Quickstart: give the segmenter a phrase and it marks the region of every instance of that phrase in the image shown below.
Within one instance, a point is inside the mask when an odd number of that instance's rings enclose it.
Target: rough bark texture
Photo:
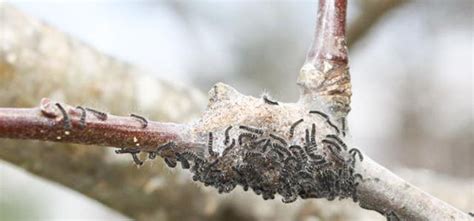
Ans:
[[[297,82],[301,90],[300,103],[308,107],[316,106],[324,108],[324,112],[329,113],[342,125],[345,125],[345,118],[350,110],[351,87],[348,62],[348,55],[345,37],[346,1],[329,1],[321,0],[319,4],[317,15],[315,36],[313,42],[307,55],[306,61],[302,68],[298,77]],[[343,130],[347,129],[343,126]]]

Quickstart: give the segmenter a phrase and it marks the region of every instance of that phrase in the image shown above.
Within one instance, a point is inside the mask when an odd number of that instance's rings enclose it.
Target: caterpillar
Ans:
[[[333,145],[326,145],[326,146],[330,151],[335,160],[342,164],[346,161],[344,159],[339,153],[339,151],[334,150]]]
[[[290,145],[289,149],[293,154],[293,155],[297,157],[304,162],[308,160],[307,156],[301,146],[295,145],[291,146]]]
[[[255,133],[261,135],[263,135],[263,130],[257,128],[247,127],[249,126],[240,125],[239,128],[247,131]]]
[[[292,153],[287,149],[285,147],[275,143],[274,142],[272,146],[277,150],[278,150],[286,155],[286,157],[291,156],[292,156]]]
[[[143,161],[142,161],[138,158],[137,153],[131,153],[133,160],[136,165],[141,166],[143,165]]]
[[[182,170],[183,169],[188,169],[190,168],[190,164],[189,163],[181,154],[177,154],[177,161],[180,161],[181,163]]]
[[[148,121],[145,117],[137,115],[138,114],[132,114],[134,113],[130,114],[130,116],[137,119],[141,121],[142,125],[142,128],[146,128],[148,125]]]
[[[175,168],[177,164],[176,162],[177,161],[171,158],[164,158],[164,160],[168,167],[173,168]]]
[[[229,141],[230,138],[229,133],[229,132],[232,128],[232,126],[230,126],[226,128],[225,132],[225,136],[224,145],[227,145]]]
[[[80,123],[80,128],[82,129],[86,127],[86,111],[82,106],[78,106],[75,108],[81,110]]]
[[[72,127],[70,119],[68,114],[61,104],[59,103],[54,104],[56,105],[61,112],[63,116],[64,126],[64,127],[66,130],[70,130]]]
[[[218,155],[218,153],[213,151],[213,133],[211,132],[209,132],[208,137],[208,149],[209,155],[213,157],[217,157]]]
[[[332,141],[331,140],[323,139],[322,142],[329,145],[336,147],[339,152],[343,150],[342,149],[339,144]]]
[[[106,113],[92,109],[93,108],[87,108],[86,106],[85,110],[93,113],[99,120],[103,121],[107,120],[108,116]]]
[[[243,144],[243,140],[244,138],[248,138],[252,141],[256,139],[258,137],[254,134],[248,133],[243,133],[238,136],[238,141],[239,145],[242,145]]]
[[[362,163],[363,159],[363,156],[361,152],[356,148],[351,148],[353,149],[349,150],[349,152],[353,157],[355,162],[355,155],[358,155],[359,157],[359,159]]]
[[[274,162],[278,162],[282,161],[282,160],[284,157],[284,155],[280,152],[275,149],[271,149],[266,155],[268,159],[272,160]]]
[[[333,128],[336,130],[337,134],[341,133],[340,132],[339,128],[331,122],[330,117],[326,114],[320,111],[314,110],[313,110],[308,113],[313,114],[317,114],[321,116],[326,119],[327,123]]]
[[[229,151],[234,147],[236,142],[235,143],[235,139],[232,139],[232,141],[230,145],[224,149],[222,156],[226,156]]]
[[[293,138],[294,134],[294,131],[296,127],[297,126],[305,120],[301,119],[297,121],[292,124],[289,131],[290,133],[289,139],[290,137],[290,139]]]
[[[305,147],[304,145],[306,153],[309,155],[315,150],[316,146],[317,145],[312,145],[311,143],[309,131],[307,128],[305,131]]]
[[[156,153],[154,152],[149,152],[148,154],[148,158],[151,159],[151,160],[156,158]]]
[[[155,152],[159,154],[161,154],[159,153],[166,149],[173,149],[175,146],[174,142],[169,142],[167,143],[162,145],[157,148]]]
[[[134,154],[139,153],[140,153],[140,150],[136,148],[122,148],[119,150],[115,150],[115,153],[117,154],[132,153],[130,154],[136,153]]]
[[[271,141],[267,139],[263,146],[262,151],[262,152],[266,152],[269,146],[270,148],[271,144]]]
[[[343,116],[341,124],[342,126],[342,133],[345,138],[346,134],[346,118],[344,117]]]
[[[330,134],[325,137],[327,138],[331,138],[337,141],[340,145],[341,146],[342,146],[344,150],[347,150],[347,146],[342,139],[335,135],[331,134]]]
[[[282,144],[284,145],[282,146],[287,146],[287,142],[285,141],[286,140],[276,135],[272,134],[270,134],[270,137],[276,140],[277,140]]]
[[[264,102],[271,105],[278,105],[279,103],[275,101],[270,100],[267,95],[264,95],[263,98]]]

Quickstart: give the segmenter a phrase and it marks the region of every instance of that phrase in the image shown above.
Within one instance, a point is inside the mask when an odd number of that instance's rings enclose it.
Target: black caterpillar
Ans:
[[[314,110],[313,110],[308,113],[313,114],[317,114],[326,119],[326,121],[330,127],[331,126],[337,133],[338,135],[340,132],[339,128],[333,123],[332,122],[330,119],[330,117],[326,114],[320,111]]]
[[[142,124],[142,128],[146,128],[148,125],[148,121],[145,117],[135,114],[131,113],[133,114],[130,114],[130,116],[139,120]]]
[[[78,106],[75,108],[81,110],[80,124],[80,128],[82,129],[86,127],[86,111],[82,106]]]
[[[264,94],[263,99],[266,104],[273,105],[277,105],[280,104],[276,101],[270,100],[266,94],[265,96]]]
[[[137,148],[123,148],[119,150],[115,150],[115,153],[118,154],[123,154],[128,153],[132,155],[133,160],[135,164],[139,166],[143,165],[144,162],[139,159],[138,155],[140,152],[141,151]]]
[[[245,190],[252,189],[257,195],[261,195],[264,200],[274,199],[276,194],[281,195],[284,203],[294,202],[299,197],[303,199],[310,198],[325,198],[329,200],[350,198],[357,202],[357,185],[364,179],[361,175],[354,172],[354,161],[363,161],[363,155],[358,149],[354,148],[349,149],[343,139],[336,135],[327,135],[320,142],[316,138],[316,125],[312,123],[310,128],[305,128],[305,134],[303,139],[293,139],[301,143],[295,143],[274,132],[268,132],[264,129],[243,125],[238,126],[239,131],[234,137],[230,135],[231,126],[224,129],[224,149],[221,154],[212,147],[217,143],[213,132],[208,132],[208,140],[203,151],[199,153],[178,150],[175,143],[171,142],[156,148],[156,150],[148,153],[151,160],[165,151],[175,151],[175,157],[168,157],[164,159],[166,164],[173,168],[177,166],[177,162],[181,163],[182,168],[189,169],[193,174],[193,180],[201,182],[206,186],[213,186],[221,193],[226,193],[231,191],[239,185]],[[136,156],[136,149],[120,150]],[[304,120],[300,119],[292,125],[293,129]]]
[[[71,121],[69,116],[65,109],[64,108],[60,103],[57,103],[55,104],[62,114],[63,116],[64,126],[65,130],[70,130],[72,127]]]
[[[90,108],[87,108],[86,106],[85,110],[93,113],[98,119],[103,121],[107,120],[108,116],[106,113]]]

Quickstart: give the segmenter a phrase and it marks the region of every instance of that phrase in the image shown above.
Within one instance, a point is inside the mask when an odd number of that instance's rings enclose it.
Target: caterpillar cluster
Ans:
[[[319,143],[316,138],[316,126],[313,122],[310,127],[304,129],[305,133],[302,139],[287,140],[283,137],[260,128],[245,125],[229,126],[224,130],[224,137],[221,141],[225,147],[221,153],[214,148],[216,141],[215,133],[209,131],[207,142],[207,153],[198,154],[190,151],[177,151],[176,144],[171,142],[161,146],[154,151],[149,153],[149,158],[153,159],[166,149],[174,151],[176,156],[163,159],[168,166],[174,168],[179,161],[183,169],[189,169],[193,174],[193,180],[201,182],[206,186],[213,186],[221,193],[226,193],[231,191],[239,185],[246,191],[251,189],[258,195],[262,195],[263,200],[274,199],[276,194],[280,194],[283,198],[281,202],[288,203],[294,202],[298,197],[304,198],[325,198],[329,200],[350,198],[357,202],[357,183],[363,179],[361,175],[354,172],[354,167],[356,160],[363,161],[363,156],[359,150],[355,148],[349,149],[343,140],[339,136],[339,128],[335,134],[327,134]],[[143,164],[136,156],[138,148],[124,148],[116,153],[131,153],[136,164]],[[299,119],[290,128],[290,135],[294,136],[295,128],[302,125],[303,119]],[[328,116],[324,114],[329,126],[334,127]],[[236,137],[231,137],[231,130],[237,130]],[[290,143],[294,140],[301,143]]]
[[[108,117],[107,113],[103,112],[90,108],[87,107],[85,108],[81,106],[79,106],[75,107],[81,111],[81,114],[79,122],[79,127],[80,129],[84,129],[86,127],[87,123],[86,121],[87,113],[90,112],[101,121],[106,121]],[[72,129],[72,123],[71,118],[66,110],[63,106],[63,105],[59,103],[55,103],[55,105],[59,110],[63,116],[64,127],[65,131],[68,131]],[[133,113],[129,116],[136,119],[141,123],[143,129],[147,128],[148,124],[148,120],[144,117]]]
[[[178,152],[175,143],[171,142],[159,147],[154,151],[148,152],[148,159],[155,159],[164,149],[169,149],[175,153],[175,157],[168,157],[164,158],[165,163],[174,169],[179,161],[183,169],[190,169],[193,174],[193,180],[201,182],[205,185],[217,188],[220,193],[229,192],[239,185],[246,191],[251,189],[258,195],[262,195],[263,199],[274,199],[276,194],[280,194],[284,203],[294,202],[298,197],[304,198],[325,198],[331,200],[351,197],[356,202],[358,181],[363,179],[361,175],[354,172],[354,167],[356,160],[363,161],[363,156],[359,150],[355,148],[349,149],[339,135],[341,131],[336,125],[331,122],[329,116],[319,111],[310,111],[309,114],[316,114],[324,118],[329,126],[333,128],[336,133],[327,135],[318,143],[316,139],[316,127],[314,123],[309,128],[305,128],[305,134],[301,143],[292,143],[279,135],[268,132],[264,129],[241,125],[235,128],[230,126],[225,129],[223,142],[225,149],[220,153],[214,150],[215,137],[212,132],[208,132],[207,154],[199,154],[193,152],[185,151]],[[81,110],[80,125],[81,129],[86,126],[86,113],[90,112],[101,120],[107,120],[107,114],[93,109],[78,106],[77,109]],[[140,165],[144,164],[137,155],[142,151],[137,147],[117,149],[118,154],[126,153],[131,154],[135,164]],[[71,129],[71,119],[60,103],[55,104],[63,115],[64,127],[67,130]],[[291,125],[289,133],[290,140],[299,140],[293,139],[295,130],[304,120],[300,119]],[[148,122],[145,118],[135,114],[129,115],[140,121],[143,129],[148,126]],[[270,105],[278,105],[278,103],[263,97],[264,102]],[[238,130],[238,136],[231,138],[230,133],[233,128]],[[343,119],[342,127],[342,135],[345,136],[345,119]]]

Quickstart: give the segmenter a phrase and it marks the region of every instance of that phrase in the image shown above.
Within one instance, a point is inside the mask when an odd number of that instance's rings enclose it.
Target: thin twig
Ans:
[[[346,117],[350,110],[351,86],[348,68],[348,55],[345,37],[346,13],[346,8],[347,4],[345,0],[320,0],[317,15],[317,27],[314,38],[306,59],[305,63],[301,69],[297,82],[301,89],[301,93],[300,98],[303,105],[310,106],[314,104],[322,105],[323,111],[329,113],[339,122],[340,118]]]
[[[81,110],[68,105],[62,105],[69,118],[71,124],[71,128],[65,128],[62,114],[55,110],[56,106],[48,99],[41,100],[41,107],[33,108],[0,108],[0,138],[27,139],[32,139],[59,142],[83,144],[90,144],[115,147],[136,147],[140,148],[144,151],[153,150],[157,147],[167,142],[172,141],[178,143],[182,142],[182,138],[187,132],[187,126],[182,124],[166,123],[162,123],[150,121],[145,129],[138,124],[136,118],[115,116],[109,114],[106,120],[102,120],[91,116],[86,117],[86,124],[80,121],[83,115]]]

